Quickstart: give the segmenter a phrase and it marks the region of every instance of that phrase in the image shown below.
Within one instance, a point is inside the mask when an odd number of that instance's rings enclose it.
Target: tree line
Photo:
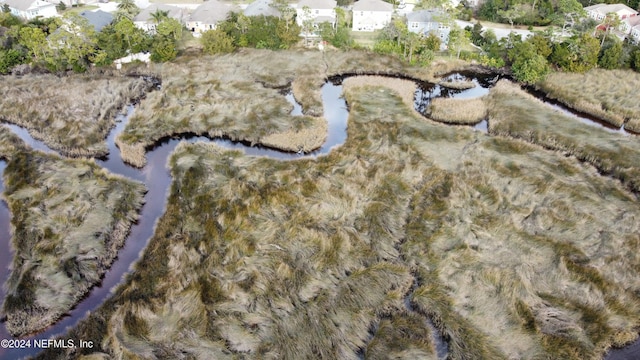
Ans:
[[[607,69],[630,69],[640,72],[640,47],[627,40],[621,40],[615,35],[607,31],[597,31],[594,35],[593,30],[597,23],[591,19],[585,19],[575,25],[568,36],[561,37],[551,28],[545,31],[539,32],[525,39],[513,32],[507,37],[498,40],[492,29],[482,31],[482,26],[479,22],[465,30],[473,43],[482,49],[482,55],[487,59],[495,59],[509,66],[511,71],[516,79],[523,82],[533,83],[541,79],[552,69],[571,72],[584,72],[597,67]],[[477,59],[479,55],[464,53],[462,57],[469,59]]]
[[[5,74],[17,65],[26,63],[55,72],[71,70],[79,72],[85,71],[91,65],[107,65],[129,53],[150,52],[153,61],[169,61],[177,56],[177,47],[183,36],[183,25],[163,11],[158,11],[152,15],[156,26],[155,34],[150,34],[134,25],[133,19],[140,11],[131,0],[124,0],[119,3],[114,21],[98,32],[84,17],[72,12],[66,12],[62,17],[35,19],[25,22],[9,13],[4,11],[0,15],[0,73]]]

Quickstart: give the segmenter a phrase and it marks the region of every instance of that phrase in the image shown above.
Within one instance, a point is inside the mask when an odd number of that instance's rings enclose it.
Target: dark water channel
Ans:
[[[348,108],[342,96],[342,85],[339,80],[334,82],[327,82],[322,88],[324,115],[328,122],[328,137],[324,145],[318,150],[308,154],[289,153],[224,139],[209,139],[205,137],[187,135],[163,140],[147,152],[147,165],[141,169],[133,168],[122,161],[119,150],[115,145],[115,138],[122,132],[134,110],[134,105],[126,107],[126,114],[118,116],[116,126],[110,133],[107,139],[109,155],[103,158],[95,160],[98,165],[124,177],[143,182],[148,189],[138,222],[132,226],[130,234],[112,266],[99,285],[94,287],[84,299],[64,317],[43,332],[23,339],[47,339],[63,334],[70,328],[105,301],[111,295],[111,290],[120,283],[139,257],[153,234],[155,224],[164,211],[170,185],[172,180],[166,167],[168,158],[178,144],[183,141],[192,142],[200,141],[213,142],[224,148],[242,150],[247,156],[261,156],[282,160],[294,160],[302,158],[315,157],[329,153],[331,149],[345,142],[347,135],[347,126]],[[450,89],[434,84],[420,83],[415,96],[415,106],[417,110],[424,113],[432,99],[438,97],[474,98],[485,95],[498,79],[496,75],[476,75],[468,73],[450,75],[449,80],[471,80],[477,85],[473,88],[464,90]],[[10,216],[6,203],[0,201],[0,283],[4,284],[8,277],[12,254],[10,250]],[[3,123],[34,149],[54,153],[43,142],[33,139],[24,128]],[[25,349],[0,349],[0,359],[13,359],[37,354],[41,349],[32,347]],[[439,360],[446,358],[448,353],[448,345],[436,330],[432,328]],[[302,109],[290,93],[284,95],[294,107],[291,115],[302,115]],[[628,357],[612,352],[608,360],[635,359],[639,357]],[[2,175],[7,163],[0,160],[0,191],[4,191]],[[0,339],[11,339],[3,323],[0,327]],[[475,125],[476,129],[487,132],[487,120]],[[635,343],[637,349],[635,354],[640,354],[640,343]],[[0,299],[4,300],[5,292],[1,288]]]

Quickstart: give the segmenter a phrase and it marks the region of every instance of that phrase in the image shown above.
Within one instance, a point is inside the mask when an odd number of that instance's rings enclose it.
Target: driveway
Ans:
[[[532,32],[528,30],[516,29],[504,28],[492,27],[488,27],[483,24],[483,29],[491,29],[495,32],[497,39],[505,38],[512,32],[516,33],[521,35],[523,39],[527,38],[527,37],[532,35]],[[455,21],[459,27],[464,28],[467,26],[473,27],[475,23],[466,21],[459,20],[455,20]]]

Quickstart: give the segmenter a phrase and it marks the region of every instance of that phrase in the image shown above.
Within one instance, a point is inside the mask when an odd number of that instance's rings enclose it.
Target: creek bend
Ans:
[[[342,90],[341,81],[351,75],[332,77],[322,88],[324,116],[328,123],[328,138],[321,148],[308,154],[289,153],[226,139],[210,139],[206,137],[184,134],[160,140],[147,153],[147,165],[139,170],[122,162],[119,149],[115,146],[115,139],[124,129],[134,110],[133,104],[126,107],[126,115],[119,115],[113,128],[106,139],[110,155],[95,160],[97,164],[113,173],[144,183],[148,191],[138,222],[133,225],[124,245],[119,251],[116,259],[99,284],[93,287],[87,295],[66,315],[44,331],[22,339],[48,339],[63,334],[91,311],[100,306],[111,295],[111,290],[117,286],[131,270],[134,263],[141,255],[154,232],[156,222],[164,212],[172,179],[166,167],[169,156],[181,141],[193,142],[200,141],[212,142],[226,149],[242,150],[247,156],[262,156],[280,160],[292,160],[319,156],[329,153],[331,149],[344,143],[346,139],[348,109],[345,100],[341,98]],[[420,81],[414,98],[414,108],[424,115],[431,100],[438,97],[473,98],[485,96],[500,76],[462,72],[448,75],[445,80],[464,80],[473,82],[475,87],[468,89],[453,89]],[[0,281],[3,285],[8,278],[12,255],[10,240],[10,214],[6,203],[1,201],[0,208]],[[35,150],[56,153],[41,141],[33,139],[24,128],[9,124],[3,124]],[[541,99],[546,103],[584,123],[611,131],[622,132],[618,129],[610,129],[561,105]],[[41,349],[32,347],[25,349],[0,349],[0,359],[13,359],[37,354]],[[437,332],[433,330],[438,359],[446,358],[448,344]],[[612,360],[627,359],[626,348],[610,352],[606,359]],[[301,115],[302,111],[291,93],[284,94],[293,106],[292,115]],[[7,162],[0,160],[0,191],[5,191],[2,176]],[[473,126],[477,130],[487,132],[487,119]],[[11,339],[3,323],[0,327],[0,339]],[[627,348],[640,350],[640,340]],[[2,287],[0,295],[4,302],[5,292]]]

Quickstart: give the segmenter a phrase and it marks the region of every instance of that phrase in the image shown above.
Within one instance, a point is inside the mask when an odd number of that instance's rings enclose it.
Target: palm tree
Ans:
[[[154,20],[158,25],[163,19],[168,18],[169,11],[157,9],[156,11],[150,14],[150,15]]]
[[[139,12],[139,8],[135,4],[134,0],[120,0],[120,2],[117,7],[119,15],[131,19],[136,16]]]

